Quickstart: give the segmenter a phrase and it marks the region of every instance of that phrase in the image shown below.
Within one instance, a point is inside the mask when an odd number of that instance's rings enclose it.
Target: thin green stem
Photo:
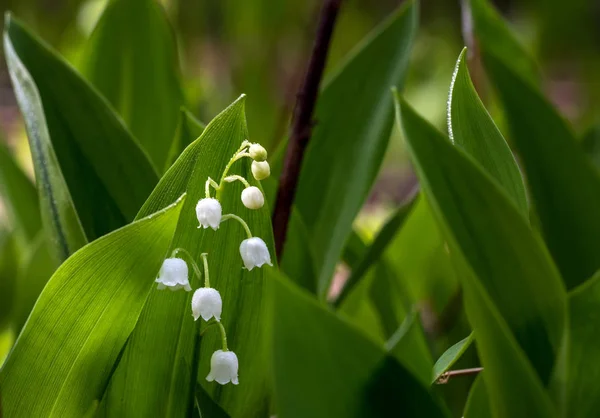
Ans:
[[[233,219],[239,222],[244,228],[248,238],[252,238],[252,234],[247,224],[243,219],[236,215],[232,214],[226,214],[221,217],[221,223],[222,223],[227,220],[232,219]]]
[[[207,257],[209,255],[206,253],[202,253],[201,256],[203,260],[204,269],[205,279],[205,286],[206,288],[210,288],[210,284],[209,273]]]
[[[238,181],[242,182],[246,188],[250,187],[250,185],[248,181],[243,177],[238,175],[230,175],[224,179],[224,181],[230,183],[237,180]]]
[[[210,177],[209,176],[205,184],[205,192],[206,198],[210,198],[210,186],[211,186],[218,192],[220,188],[220,185]]]
[[[222,350],[224,351],[228,351],[227,342],[227,338],[225,329],[221,322],[219,320],[218,324],[220,328],[222,344]]]
[[[176,248],[171,252],[171,257],[176,257],[179,252],[180,252],[184,254],[189,258],[189,261],[192,265],[194,272],[197,277],[199,282],[201,283],[201,274],[200,270],[191,254],[186,250],[183,248]]]

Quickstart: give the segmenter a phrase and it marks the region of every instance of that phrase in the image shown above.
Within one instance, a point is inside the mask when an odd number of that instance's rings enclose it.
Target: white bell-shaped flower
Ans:
[[[197,218],[201,226],[205,228],[211,227],[212,229],[217,230],[219,227],[221,220],[222,212],[222,208],[220,203],[217,199],[211,198],[204,198],[199,200],[196,206],[196,212]]]
[[[256,180],[264,180],[270,176],[270,167],[268,161],[253,161],[251,165],[251,169],[253,176]]]
[[[187,291],[191,291],[188,275],[188,267],[185,261],[179,258],[166,258],[163,263],[159,273],[159,277],[154,281],[158,284],[157,288],[160,290],[167,288],[173,291],[183,288]]]
[[[262,193],[259,188],[254,186],[251,186],[244,189],[241,194],[241,199],[244,205],[245,206],[250,209],[258,209],[264,206],[264,197]]]
[[[270,255],[266,243],[261,238],[253,237],[244,240],[240,245],[240,254],[245,266],[248,270],[252,270],[255,267],[261,267],[265,264],[272,266]]]
[[[238,378],[238,358],[234,352],[230,351],[216,350],[211,357],[211,368],[206,380],[210,382],[215,381],[222,385],[224,385],[230,382],[236,385],[239,383]]]
[[[265,161],[267,158],[267,152],[265,148],[261,145],[257,143],[254,143],[250,145],[248,152],[250,155],[250,157],[256,161]]]
[[[222,308],[222,300],[220,294],[216,289],[210,288],[199,288],[194,292],[191,303],[194,320],[197,320],[200,316],[206,321],[213,317],[219,322],[221,318]]]

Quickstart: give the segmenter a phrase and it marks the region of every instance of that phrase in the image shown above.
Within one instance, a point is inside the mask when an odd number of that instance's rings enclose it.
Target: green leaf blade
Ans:
[[[56,177],[62,175],[68,189],[62,194],[70,194],[71,204],[89,241],[97,238],[131,221],[157,182],[158,176],[146,155],[105,100],[72,68],[61,58],[15,19],[7,14],[4,38],[10,64],[13,68],[13,83],[25,83],[24,69],[31,85],[15,86],[17,90],[26,88],[19,101],[26,120],[32,149],[44,147],[34,151],[40,159],[34,161],[37,166],[44,164],[53,166],[47,176],[58,184]],[[58,202],[69,199],[65,197]]]
[[[465,59],[466,53],[465,47],[458,58],[450,89],[448,103],[448,124],[450,140],[471,156],[503,187],[525,218],[529,218],[529,209],[523,181],[520,171],[508,145],[481,101],[470,78]]]
[[[83,416],[102,394],[114,363],[135,324],[171,241],[183,203],[182,199],[160,213],[148,217],[112,233],[88,245],[69,258],[56,272],[44,290],[5,364],[0,373],[3,412],[8,416],[24,415],[33,416]]]
[[[84,72],[91,83],[103,94],[119,113],[130,129],[147,151],[155,166],[161,169],[165,166],[170,149],[172,136],[178,121],[178,111],[183,102],[183,94],[179,78],[177,52],[174,35],[161,4],[154,0],[115,0],[109,2],[93,32],[84,53]]]
[[[352,223],[366,197],[378,171],[389,140],[393,119],[393,107],[389,94],[389,86],[401,84],[407,68],[409,55],[417,24],[418,2],[412,0],[402,7],[389,19],[374,30],[339,73],[327,83],[318,101],[315,116],[318,121],[306,153],[298,185],[295,203],[305,222],[315,250],[319,297],[325,298],[331,281],[336,262],[351,231]]]

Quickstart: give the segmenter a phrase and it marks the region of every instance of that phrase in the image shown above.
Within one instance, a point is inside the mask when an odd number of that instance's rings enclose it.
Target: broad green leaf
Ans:
[[[269,278],[273,285],[272,339],[271,343],[277,416],[283,418],[308,417],[312,418],[386,417],[400,414],[405,417],[446,417],[444,410],[426,389],[409,371],[387,355],[383,349],[361,335],[360,331],[342,320],[279,274],[273,272]]]
[[[25,125],[28,135],[35,171],[42,220],[45,230],[51,238],[55,251],[55,257],[59,260],[65,260],[72,253],[87,243],[87,239],[74,205],[70,192],[64,178],[52,145],[39,92],[31,76],[19,58],[9,38],[5,32],[4,41],[4,48],[9,72],[17,101],[25,117]]]
[[[184,108],[181,108],[178,122],[175,134],[172,140],[168,158],[166,162],[165,171],[172,165],[186,148],[195,140],[199,137],[205,128],[204,124],[196,119],[189,111]]]
[[[422,385],[429,385],[431,377],[432,358],[423,335],[423,331],[419,321],[419,315],[415,312],[410,312],[396,332],[386,343],[386,349],[405,367],[416,377],[417,377]]]
[[[420,180],[422,189],[429,198],[440,225],[445,232],[454,262],[458,265],[464,291],[467,316],[477,336],[478,350],[486,371],[486,386],[490,389],[491,403],[500,416],[549,416],[550,402],[542,386],[548,382],[556,361],[561,353],[566,319],[566,294],[559,276],[543,245],[505,193],[496,184],[476,163],[415,113],[407,104],[398,104],[398,117]]]
[[[75,209],[88,240],[92,240],[131,222],[159,179],[146,155],[106,101],[68,64],[40,40],[30,33],[15,19],[8,15],[5,24],[5,46],[15,88],[21,90],[19,102],[27,124],[31,147],[37,155],[34,159],[42,193],[46,188],[47,176],[59,176],[54,171],[61,171]],[[52,172],[44,175],[40,172],[52,165]],[[66,255],[78,247],[72,245]]]
[[[0,196],[2,196],[10,220],[10,224],[15,226],[15,233],[19,234],[22,243],[27,243],[34,239],[42,227],[39,203],[35,187],[16,162],[6,146],[0,142]]]
[[[111,0],[106,7],[91,36],[84,53],[84,73],[88,79],[117,110],[131,131],[140,142],[157,168],[166,171],[172,137],[178,122],[179,109],[183,102],[183,93],[180,85],[176,44],[174,35],[161,4],[155,0]]]
[[[282,271],[297,284],[313,294],[316,293],[316,277],[314,263],[314,257],[311,251],[311,241],[306,227],[298,210],[293,208],[288,227],[288,237],[285,243],[283,254],[284,254],[280,267]]]
[[[10,327],[0,331],[0,368],[1,368],[10,350],[13,345],[15,337],[13,330]]]
[[[353,268],[352,272],[340,294],[334,304],[338,307],[352,289],[361,279],[371,266],[378,261],[398,231],[403,225],[413,207],[416,200],[416,195],[413,195],[408,202],[399,207],[393,215],[389,218],[365,253],[363,257],[355,268]]]
[[[458,342],[446,350],[437,360],[433,368],[433,378],[432,383],[434,383],[459,360],[462,355],[470,346],[474,339],[474,335],[472,332],[469,336]]]
[[[95,400],[101,397],[115,362],[138,318],[171,241],[183,203],[179,201],[163,211],[133,223],[93,242],[74,254],[54,274],[45,288],[6,362],[0,372],[3,412],[7,417],[20,416],[42,416],[49,417],[82,416],[91,408]]]
[[[600,270],[590,279],[569,293],[570,319],[570,360],[567,386],[567,416],[575,418],[580,417],[592,417],[600,410],[600,398],[598,394],[598,382],[600,378],[600,348],[598,331],[600,326]]]
[[[509,64],[513,71],[518,73],[533,86],[538,85],[540,76],[538,66],[519,42],[515,39],[506,23],[501,16],[490,3],[490,0],[469,0],[463,4],[470,6],[470,16],[471,16],[475,34],[478,41],[478,46],[482,48],[489,48],[490,52],[503,59]]]
[[[353,220],[364,202],[378,171],[389,140],[393,119],[393,105],[389,95],[389,87],[401,84],[406,72],[411,47],[417,24],[418,2],[409,1],[373,32],[352,55],[349,61],[326,84],[318,101],[315,117],[318,121],[306,153],[298,186],[295,203],[306,224],[316,259],[318,286],[318,295],[322,300],[326,297],[336,264],[351,232]]]
[[[488,396],[483,377],[483,374],[480,374],[473,383],[469,392],[463,415],[464,418],[490,418],[493,416],[490,408]]]
[[[498,183],[507,193],[527,220],[529,216],[529,212],[525,188],[519,169],[508,145],[481,101],[470,78],[465,59],[466,47],[461,53],[457,61],[451,83],[448,101],[448,133],[451,141],[476,160]]]
[[[487,44],[481,44],[485,67],[501,99],[512,135],[512,140],[518,151],[527,177],[533,203],[538,215],[546,243],[560,270],[567,289],[572,289],[594,274],[600,267],[600,216],[600,173],[580,148],[573,133],[567,123],[537,90],[524,81],[521,75],[512,71],[505,63],[487,51]]]
[[[15,233],[7,231],[3,226],[0,230],[0,333],[4,330],[10,322],[15,306],[15,297],[16,281],[18,269],[18,250],[17,239]]]
[[[44,287],[56,269],[57,265],[53,256],[51,245],[44,233],[41,233],[32,243],[17,275],[15,294],[15,308],[13,318],[13,328],[18,332],[24,325],[36,302]]]
[[[268,373],[263,345],[264,276],[268,266],[248,271],[243,269],[238,247],[245,236],[241,226],[233,221],[223,223],[217,231],[210,229],[199,229],[195,211],[196,202],[205,196],[205,182],[208,176],[218,180],[224,168],[243,140],[248,138],[243,96],[210,122],[200,137],[189,146],[167,172],[140,211],[139,217],[164,207],[175,195],[187,191],[188,196],[171,246],[184,248],[199,262],[201,253],[207,252],[212,286],[220,292],[223,300],[222,322],[228,333],[229,348],[238,355],[240,366],[240,386],[223,386],[205,381],[212,353],[221,347],[218,328],[213,328],[202,337],[197,381],[219,406],[231,416],[264,416],[267,412],[267,379]],[[190,307],[192,293],[153,290],[110,383],[105,401],[110,416],[183,416],[193,400],[190,383],[193,378],[190,368],[193,363],[194,325]],[[221,201],[224,213],[233,213],[242,217],[248,224],[254,235],[263,238],[272,251],[272,234],[268,204],[261,209],[252,211],[244,207],[240,199],[242,185],[237,182],[225,185]],[[246,158],[234,164],[231,172],[246,176],[252,184],[258,185],[250,173],[250,162]]]

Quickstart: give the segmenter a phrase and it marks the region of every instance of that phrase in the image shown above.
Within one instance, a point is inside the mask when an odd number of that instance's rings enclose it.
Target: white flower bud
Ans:
[[[230,382],[236,385],[239,383],[238,376],[238,358],[234,352],[230,351],[216,350],[211,357],[211,368],[206,380],[210,382],[215,381],[222,385],[224,385]]]
[[[159,273],[159,277],[154,281],[158,284],[157,289],[161,290],[167,288],[173,291],[183,288],[187,291],[191,291],[188,276],[188,267],[185,261],[179,258],[166,258],[163,263]]]
[[[220,294],[216,289],[210,288],[199,288],[194,292],[191,303],[194,320],[196,320],[201,316],[206,321],[213,317],[218,321],[220,321],[222,310],[222,300]]]
[[[264,197],[260,189],[254,186],[251,186],[244,189],[241,194],[241,199],[244,205],[245,206],[250,209],[258,209],[264,206]]]
[[[265,161],[267,158],[267,152],[265,148],[261,145],[257,143],[254,143],[250,145],[249,150],[250,157],[256,161]]]
[[[272,266],[270,255],[266,243],[261,238],[253,237],[243,241],[240,245],[240,254],[245,266],[248,270],[252,270],[255,267],[261,267],[265,264]]]
[[[196,213],[200,226],[206,228],[210,227],[216,231],[219,227],[221,221],[222,211],[220,202],[216,199],[212,198],[204,198],[199,200],[196,206]]]
[[[270,167],[267,161],[263,161],[261,162],[257,161],[253,161],[251,165],[251,170],[253,175],[255,179],[260,181],[261,180],[268,178],[270,175]]]

